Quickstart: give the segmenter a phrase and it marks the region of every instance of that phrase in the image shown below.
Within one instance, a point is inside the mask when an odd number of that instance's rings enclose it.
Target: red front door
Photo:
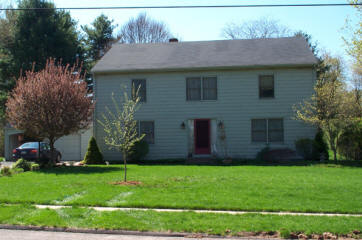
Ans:
[[[195,154],[209,154],[211,153],[210,148],[210,120],[208,119],[195,119],[194,124],[194,134],[195,150]]]

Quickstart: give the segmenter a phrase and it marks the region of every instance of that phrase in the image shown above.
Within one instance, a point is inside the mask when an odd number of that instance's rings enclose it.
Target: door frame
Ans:
[[[203,154],[207,155],[211,154],[211,121],[210,119],[206,119],[202,118],[203,119],[194,119],[194,151],[195,155],[203,155]],[[197,146],[197,130],[196,123],[199,121],[207,121],[208,123],[208,147],[206,148],[198,149]]]

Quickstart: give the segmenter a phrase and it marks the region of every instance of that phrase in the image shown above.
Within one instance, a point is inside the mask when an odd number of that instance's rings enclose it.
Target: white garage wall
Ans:
[[[85,154],[87,150],[88,142],[93,133],[92,127],[84,132],[77,134],[65,136],[59,139],[55,142],[55,148],[61,152],[63,161],[78,161],[83,160]]]
[[[55,142],[55,148],[61,152],[62,156],[62,160],[69,161],[79,161],[81,158],[81,149],[80,151],[81,139],[80,134],[73,134],[75,135],[71,135],[65,136],[59,139]]]

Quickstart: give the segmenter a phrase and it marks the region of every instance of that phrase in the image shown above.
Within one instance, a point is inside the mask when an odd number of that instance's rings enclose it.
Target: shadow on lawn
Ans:
[[[122,168],[118,166],[103,166],[105,167],[97,166],[63,166],[61,167],[57,167],[45,169],[43,169],[39,172],[43,173],[54,174],[88,174],[101,173],[105,173],[124,170]]]

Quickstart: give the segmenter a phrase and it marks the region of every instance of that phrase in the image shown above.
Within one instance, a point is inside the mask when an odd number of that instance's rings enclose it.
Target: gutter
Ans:
[[[91,70],[92,73],[96,75],[99,74],[104,74],[127,73],[151,73],[168,72],[172,72],[195,71],[207,71],[230,70],[247,70],[264,69],[297,68],[312,68],[317,63],[307,63],[303,64],[288,64],[270,65],[266,65],[232,66],[227,66],[205,67],[196,67],[174,68],[146,68],[142,69],[138,68],[130,69],[120,69],[98,70]]]

